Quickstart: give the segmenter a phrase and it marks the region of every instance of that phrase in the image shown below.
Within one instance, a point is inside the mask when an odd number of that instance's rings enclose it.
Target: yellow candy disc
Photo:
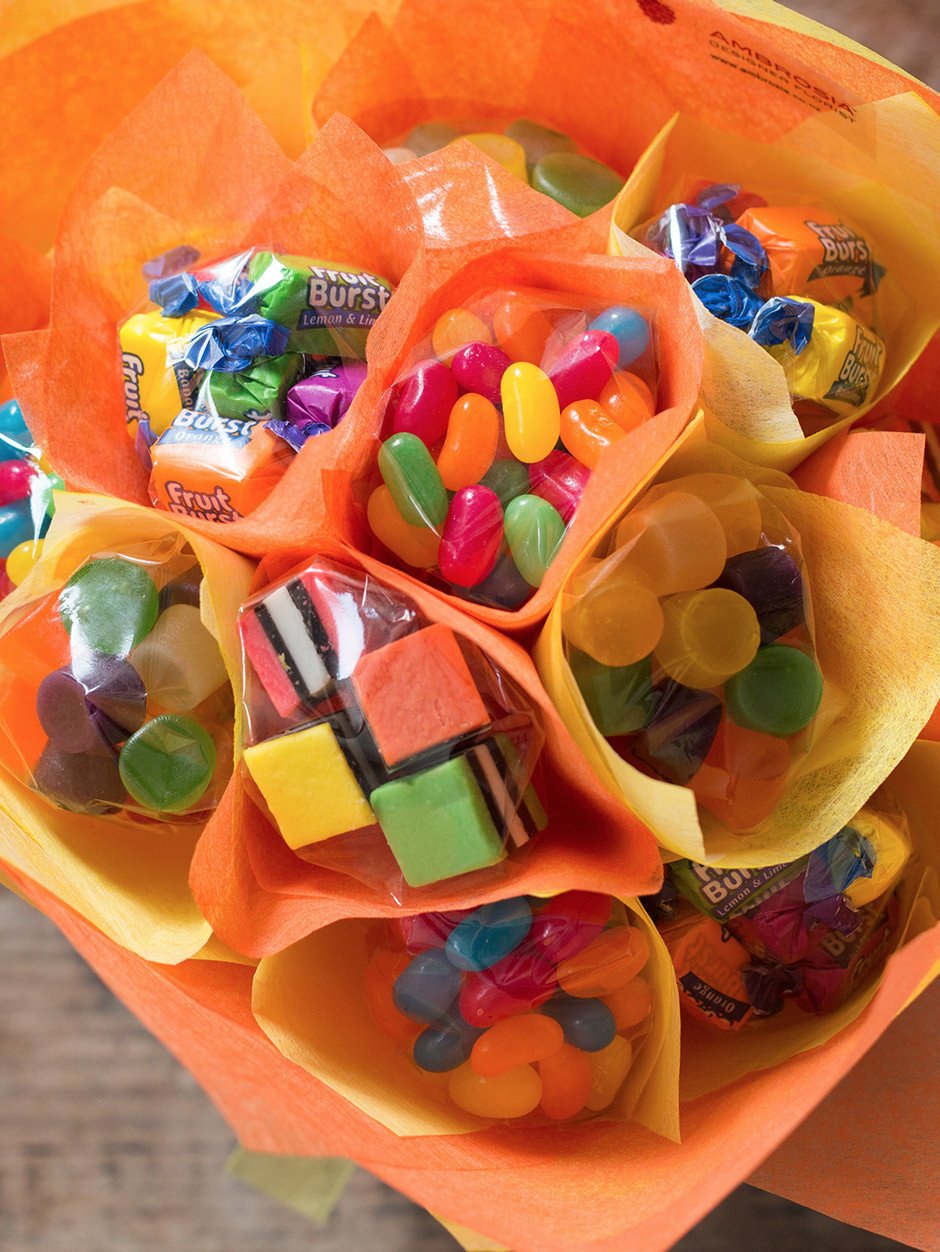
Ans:
[[[663,670],[672,678],[686,686],[705,689],[717,686],[747,666],[757,653],[760,641],[760,629],[755,611],[745,598],[729,589],[713,588],[677,594],[666,599],[662,605],[664,623],[662,635],[656,648],[656,658]]]

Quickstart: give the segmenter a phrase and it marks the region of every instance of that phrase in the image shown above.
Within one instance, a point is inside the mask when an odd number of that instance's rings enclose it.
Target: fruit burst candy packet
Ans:
[[[243,769],[287,845],[305,858],[384,885],[394,894],[494,866],[520,850],[547,822],[532,779],[545,735],[529,698],[475,644],[441,622],[429,621],[408,598],[354,568],[323,557],[248,601],[238,617],[244,655],[247,738]]]
[[[119,328],[128,430],[149,473],[153,503],[177,514],[228,523],[251,512],[269,494],[306,440],[332,430],[346,413],[365,377],[365,346],[368,333],[393,290],[387,281],[361,269],[253,248],[202,267],[196,250],[182,245],[147,266],[152,307],[129,317]]]
[[[605,465],[607,452],[657,413],[657,354],[652,313],[623,304],[606,306],[569,294],[527,288],[488,291],[444,312],[387,394],[380,446],[367,509],[369,527],[382,552],[415,575],[481,606],[511,612],[524,606],[546,577],[597,467]]]

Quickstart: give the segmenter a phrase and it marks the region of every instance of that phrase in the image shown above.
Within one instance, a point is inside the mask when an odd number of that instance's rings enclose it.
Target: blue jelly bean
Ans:
[[[396,979],[393,988],[393,1000],[400,1011],[415,1020],[430,1023],[438,1021],[447,1011],[459,993],[461,974],[449,961],[442,950],[433,949],[418,954]]]
[[[589,325],[588,330],[602,331],[613,335],[619,346],[618,368],[625,369],[645,352],[650,342],[649,326],[645,318],[635,310],[626,306],[617,305],[607,309],[592,320]]]
[[[34,539],[34,526],[29,499],[24,499],[0,508],[0,558],[5,560],[11,551],[21,543]]]
[[[525,938],[531,928],[532,912],[529,903],[523,896],[482,906],[460,922],[449,935],[445,947],[446,954],[453,965],[462,970],[477,971],[490,968],[514,950]]]
[[[23,417],[19,403],[14,399],[0,405],[0,461],[23,459],[29,454],[34,442]]]
[[[566,1042],[586,1052],[598,1052],[610,1044],[616,1035],[616,1022],[611,1010],[599,999],[581,998],[560,994],[542,1006],[542,1012],[556,1020],[562,1027]]]
[[[485,1031],[472,1027],[457,1013],[456,1013],[443,1024],[430,1025],[422,1032],[413,1045],[413,1057],[417,1065],[426,1072],[441,1073],[455,1069],[468,1060],[474,1043]]]

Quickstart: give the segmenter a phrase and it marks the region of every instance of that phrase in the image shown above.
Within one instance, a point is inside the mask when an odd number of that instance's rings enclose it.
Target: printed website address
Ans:
[[[728,67],[752,77],[765,84],[808,105],[817,112],[834,112],[849,121],[855,122],[854,110],[849,105],[831,105],[802,90],[794,89],[792,82],[778,80],[749,64],[739,62],[726,55],[721,55],[715,51],[710,53],[712,59]]]

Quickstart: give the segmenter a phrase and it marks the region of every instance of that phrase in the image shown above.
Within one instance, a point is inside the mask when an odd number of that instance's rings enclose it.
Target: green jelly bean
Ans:
[[[504,520],[505,533],[514,562],[523,577],[530,586],[539,587],[564,538],[565,524],[559,512],[547,501],[531,494],[524,494],[511,501],[505,511]]]
[[[442,527],[449,508],[449,499],[438,470],[424,442],[414,434],[403,432],[392,435],[381,445],[378,455],[378,466],[383,479],[402,517],[412,525],[422,525],[435,529]]]
[[[65,490],[65,483],[61,476],[55,473],[51,473],[47,475],[47,484],[43,491],[41,498],[46,502],[46,511],[50,519],[55,513],[55,503],[54,492]]]
[[[532,171],[531,184],[535,189],[547,195],[580,217],[585,217],[599,210],[617,196],[625,182],[614,170],[591,158],[574,153],[559,152],[550,154],[538,162]]]
[[[504,510],[512,500],[529,491],[530,479],[528,466],[515,459],[504,459],[494,461],[481,480],[481,484],[491,489],[499,498]]]
[[[635,733],[648,725],[655,711],[655,694],[653,688],[651,658],[647,657],[631,665],[616,667],[603,665],[588,654],[573,649],[568,659],[573,674],[592,718],[599,731],[606,737]]]
[[[172,714],[163,714],[149,721],[128,739],[121,751],[118,762],[121,779],[130,795],[142,806],[155,812],[180,813],[192,807],[204,794],[213,776],[216,762],[215,744],[205,729],[190,719]]]
[[[553,153],[567,152],[572,153],[576,152],[576,145],[570,137],[527,118],[518,118],[507,126],[504,133],[522,146],[525,152],[528,170],[530,177],[534,166],[545,157]]]
[[[459,137],[459,131],[452,125],[443,121],[433,121],[417,125],[402,142],[402,146],[413,152],[419,157],[427,155],[442,148]]]
[[[105,557],[88,561],[69,578],[59,595],[58,608],[66,629],[70,634],[72,656],[89,651],[125,657],[150,631],[156,622],[159,606],[158,591],[149,573],[139,564],[117,557]]]
[[[823,691],[823,678],[813,658],[796,648],[779,643],[760,648],[753,661],[725,684],[724,695],[727,712],[733,721],[740,726],[780,737],[787,737],[803,729],[811,722],[819,707]]]

